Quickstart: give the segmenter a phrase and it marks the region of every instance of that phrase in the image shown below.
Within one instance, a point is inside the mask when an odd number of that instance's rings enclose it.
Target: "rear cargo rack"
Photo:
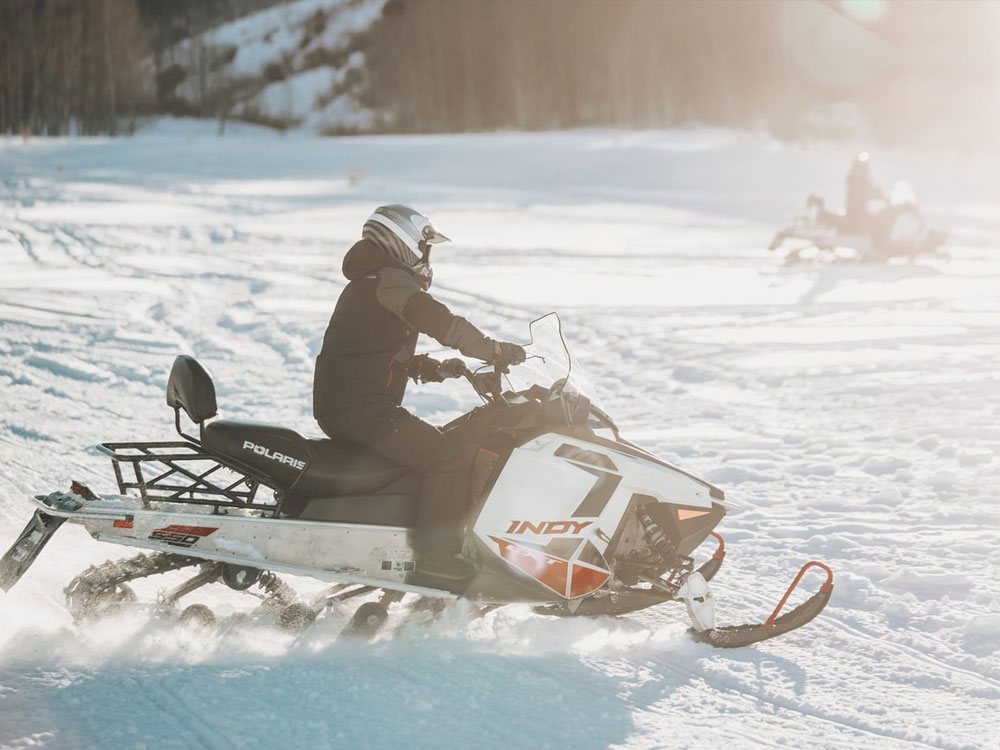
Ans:
[[[231,460],[224,461],[192,441],[164,441],[160,442],[120,442],[99,444],[96,449],[111,458],[120,494],[125,495],[130,490],[138,490],[144,506],[148,508],[151,501],[212,506],[217,513],[229,508],[253,509],[267,511],[276,516],[280,509],[280,496],[276,493],[274,500],[257,500],[259,486],[270,486],[266,478],[249,468]],[[131,470],[123,469],[123,464],[131,464]]]

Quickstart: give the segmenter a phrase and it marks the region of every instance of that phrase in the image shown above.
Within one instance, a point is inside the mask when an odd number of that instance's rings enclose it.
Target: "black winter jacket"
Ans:
[[[405,391],[407,362],[413,357],[419,332],[430,335],[442,344],[457,349],[467,356],[487,360],[494,356],[495,343],[462,317],[457,316],[426,292],[418,275],[393,259],[376,243],[363,239],[355,244],[344,257],[343,272],[350,282],[340,295],[324,337],[322,349],[317,359],[314,379],[313,410],[317,419],[372,399],[387,399],[400,404]]]

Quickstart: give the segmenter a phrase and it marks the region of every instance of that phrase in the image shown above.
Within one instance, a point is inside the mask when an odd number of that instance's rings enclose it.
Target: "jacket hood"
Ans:
[[[410,270],[389,255],[382,247],[367,239],[362,239],[353,245],[344,257],[342,269],[346,278],[352,281],[366,276],[380,269],[388,267],[395,267]]]

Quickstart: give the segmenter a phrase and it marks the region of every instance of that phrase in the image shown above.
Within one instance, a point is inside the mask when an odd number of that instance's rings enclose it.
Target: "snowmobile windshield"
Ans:
[[[523,364],[511,368],[507,378],[509,384],[514,391],[521,391],[537,384],[556,393],[575,393],[591,398],[594,391],[572,355],[562,331],[561,321],[557,313],[553,312],[534,320],[530,325],[531,342],[525,348],[527,358]]]

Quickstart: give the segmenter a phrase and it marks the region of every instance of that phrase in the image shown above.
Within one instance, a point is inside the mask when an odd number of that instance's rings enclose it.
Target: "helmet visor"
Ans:
[[[419,223],[417,228],[420,232],[422,240],[429,244],[438,244],[450,241],[448,237],[435,230],[429,221]]]

